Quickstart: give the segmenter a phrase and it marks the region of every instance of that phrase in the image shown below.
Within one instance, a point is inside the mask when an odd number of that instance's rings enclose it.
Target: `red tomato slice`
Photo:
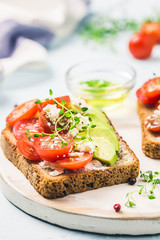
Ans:
[[[49,127],[48,123],[50,123],[46,118],[45,112],[42,110],[39,115],[39,123],[45,133],[52,133],[52,129],[54,132],[55,128],[55,125],[50,125]]]
[[[88,163],[90,162],[93,157],[93,153],[85,153],[81,156],[77,157],[67,157],[63,159],[58,160],[56,163],[65,168],[70,169],[78,169],[83,167]]]
[[[152,50],[153,47],[155,43],[154,39],[149,35],[142,33],[137,33],[133,35],[133,36],[130,40],[129,45],[129,49],[132,55],[136,58],[141,59],[145,59],[150,57]]]
[[[143,95],[144,95],[149,98],[155,98],[159,97],[160,99],[160,77],[156,77],[156,78],[151,79],[144,83],[142,87],[142,89]]]
[[[28,136],[22,133],[18,140],[17,141],[17,147],[19,150],[23,155],[24,156],[29,159],[35,161],[40,161],[41,159],[39,155],[37,153],[34,147],[34,143],[35,139],[33,136],[29,142]]]
[[[39,104],[38,105],[40,111],[42,111],[45,106],[49,104],[54,104],[54,100],[52,99],[48,99],[50,100],[47,100],[43,102],[42,102]],[[70,101],[71,101],[69,96],[68,95],[64,96],[55,98],[56,101],[60,103],[63,101],[61,100],[65,100],[66,103],[70,103]],[[60,107],[61,109],[61,106],[57,106]]]
[[[27,130],[28,128],[30,132],[34,132],[35,133],[39,132],[43,132],[42,126],[41,128],[38,120],[39,119],[27,119],[25,120],[21,120],[15,123],[15,125],[13,127],[13,133],[16,139],[20,139],[19,138],[23,132],[24,135]]]
[[[38,107],[36,103],[35,105],[36,98],[35,100],[28,101],[14,108],[12,112],[10,113],[6,119],[6,121],[8,124],[8,125],[12,126],[17,122],[24,119],[29,119],[33,117],[37,112],[38,111]]]
[[[54,103],[53,99],[48,99],[50,100],[47,100],[38,104],[39,111],[42,111],[45,106],[46,108],[46,105],[50,104],[54,104]]]
[[[73,138],[69,136],[65,135],[62,134],[61,136],[65,141],[69,141],[65,144],[67,144],[67,146],[62,146],[62,143],[59,137],[51,138],[50,136],[46,136],[42,137],[43,136],[38,137],[36,141],[35,142],[34,146],[38,154],[41,158],[43,160],[45,160],[53,162],[60,158],[66,157],[67,154],[73,150],[74,145]]]
[[[146,128],[151,131],[156,132],[160,132],[160,121],[156,116],[155,114],[152,114],[147,120],[145,123]]]
[[[142,88],[138,89],[136,92],[137,98],[145,104],[151,105],[155,104],[158,100],[158,98],[149,98],[144,95],[143,96]]]

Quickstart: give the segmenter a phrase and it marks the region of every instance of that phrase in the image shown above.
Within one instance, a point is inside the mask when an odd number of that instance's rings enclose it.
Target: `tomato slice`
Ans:
[[[7,116],[6,121],[8,124],[8,125],[12,126],[17,122],[24,119],[29,119],[33,117],[37,112],[38,111],[38,107],[36,103],[35,105],[36,98],[35,100],[28,101],[14,108],[12,112]]]
[[[39,115],[39,123],[45,133],[52,133],[55,129],[55,125],[51,124],[46,118],[45,112],[42,110]],[[49,124],[51,125],[48,125]]]
[[[155,104],[158,100],[160,98],[149,98],[144,95],[142,91],[142,88],[139,88],[136,92],[137,98],[145,104],[151,105]]]
[[[21,120],[15,123],[13,127],[13,133],[16,139],[19,139],[22,133],[23,133],[24,135],[27,130],[28,128],[29,130],[29,131],[34,133],[43,132],[43,130],[39,123],[38,119],[27,119],[25,120]]]
[[[142,87],[142,91],[143,95],[144,95],[149,98],[155,98],[160,97],[160,77],[156,77],[152,79],[151,79],[144,83]]]
[[[17,147],[19,150],[23,155],[24,156],[30,160],[36,161],[40,161],[41,159],[39,155],[37,153],[34,147],[34,143],[35,139],[33,136],[29,142],[28,136],[22,133],[17,141]]]
[[[48,99],[50,100],[47,100],[43,102],[42,102],[39,104],[38,105],[39,111],[42,111],[45,106],[49,104],[54,104],[54,100],[52,99]],[[56,101],[60,103],[62,102],[63,99],[66,103],[70,103],[70,101],[71,101],[69,96],[68,95],[64,96],[55,98]],[[60,105],[57,107],[62,107]]]
[[[44,160],[45,160],[53,162],[60,158],[66,157],[67,154],[73,150],[74,145],[73,138],[67,135],[62,134],[61,136],[66,142],[67,140],[66,145],[62,146],[62,143],[59,137],[58,136],[53,138],[50,138],[52,137],[45,135],[47,136],[41,137],[43,136],[38,137],[36,141],[35,142],[34,146],[36,150],[36,151],[43,161]]]
[[[153,114],[149,117],[148,118],[145,123],[145,127],[149,130],[155,132],[160,132],[160,122],[159,118],[157,118],[155,114]]]
[[[81,156],[75,157],[67,157],[63,159],[58,160],[56,163],[65,168],[70,169],[78,169],[83,167],[92,160],[93,156],[93,153],[85,153]]]

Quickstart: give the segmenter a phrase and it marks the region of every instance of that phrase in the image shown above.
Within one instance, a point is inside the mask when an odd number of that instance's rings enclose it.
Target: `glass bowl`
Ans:
[[[105,107],[109,107],[115,105],[125,99],[128,94],[134,86],[135,82],[136,72],[132,67],[125,63],[123,63],[114,59],[102,58],[104,59],[100,59],[90,60],[78,63],[71,67],[66,73],[66,80],[68,88],[72,92],[75,97],[81,97],[87,100],[90,105],[101,108]]]

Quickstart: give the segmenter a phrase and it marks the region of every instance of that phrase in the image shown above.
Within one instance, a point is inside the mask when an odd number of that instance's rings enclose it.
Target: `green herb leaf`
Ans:
[[[81,111],[85,112],[86,111],[89,109],[87,107],[83,107],[82,109],[81,107]]]
[[[53,92],[50,88],[49,90],[49,95],[52,96],[53,94]]]
[[[36,103],[34,104],[39,104],[43,101],[40,100],[38,100],[34,102]]]
[[[77,127],[75,125],[71,125],[70,128],[71,131],[73,129]]]
[[[39,137],[39,135],[40,134],[36,133],[35,132],[34,137],[38,138],[36,137]]]
[[[29,141],[31,140],[31,136],[28,137]]]
[[[64,115],[68,118],[72,117],[71,116],[71,113],[69,112],[65,112]]]
[[[84,136],[80,139],[83,140],[87,139],[86,138],[86,136]]]
[[[91,128],[95,128],[97,126],[95,125],[91,125]]]
[[[92,122],[92,118],[90,117],[89,116],[89,121]]]
[[[76,126],[80,121],[80,118],[76,116],[74,118]]]
[[[152,200],[153,199],[155,199],[155,196],[151,195],[147,197]]]
[[[133,201],[129,201],[129,206],[132,207],[136,206],[136,205]]]
[[[41,135],[43,137],[46,135],[42,132]]]
[[[61,110],[60,109],[59,115],[63,115],[64,113],[64,109],[62,107]]]
[[[88,141],[93,141],[91,137],[87,138],[90,140]]]
[[[87,126],[83,126],[82,129],[87,129]]]
[[[61,102],[62,105],[65,105],[66,103],[65,99],[64,101],[63,99]]]
[[[52,138],[53,138],[55,137],[55,133],[48,135]]]
[[[26,135],[29,135],[28,132],[25,132]]]

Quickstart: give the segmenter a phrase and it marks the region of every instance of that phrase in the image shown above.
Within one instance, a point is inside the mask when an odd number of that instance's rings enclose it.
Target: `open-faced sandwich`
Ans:
[[[160,101],[159,103],[160,97],[160,77],[156,77],[154,78],[149,80],[143,84],[143,86],[139,89],[137,91],[138,102],[137,103],[138,109],[138,113],[141,121],[142,135],[142,149],[144,153],[148,156],[152,158],[160,158]]]
[[[42,101],[38,100],[32,100],[24,103],[13,109],[6,119],[6,128],[2,131],[1,142],[2,148],[6,157],[18,168],[19,168],[36,190],[43,196],[47,198],[53,198],[62,197],[72,193],[76,193],[98,188],[127,182],[131,178],[136,178],[139,173],[139,161],[133,152],[117,133],[104,113],[95,108],[91,108],[83,99],[77,98],[70,100],[69,96],[54,98],[52,90],[50,90],[50,98],[46,99]]]

